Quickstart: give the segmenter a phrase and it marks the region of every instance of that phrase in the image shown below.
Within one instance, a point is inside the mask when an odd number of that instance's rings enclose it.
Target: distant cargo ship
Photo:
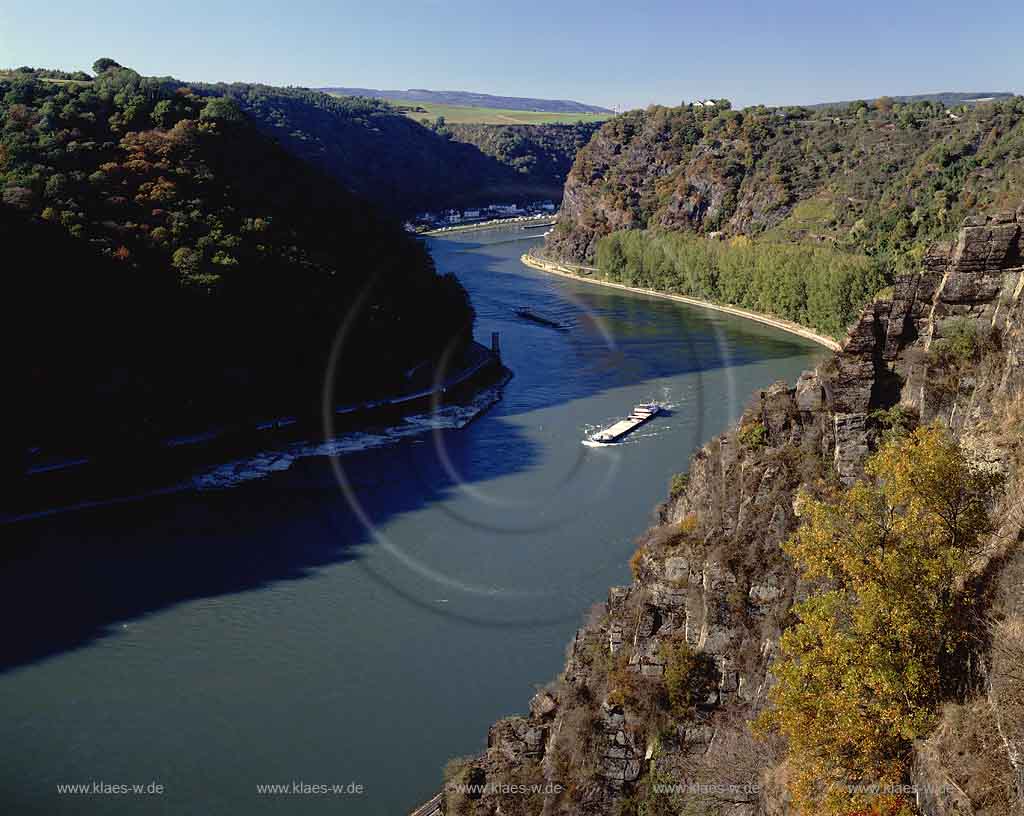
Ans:
[[[567,327],[551,319],[525,308],[517,308],[514,313],[521,318],[542,325],[564,331],[566,331]]]
[[[662,411],[661,405],[654,403],[636,405],[631,414],[626,418],[592,435],[589,441],[601,443],[610,443],[615,442],[656,416]]]

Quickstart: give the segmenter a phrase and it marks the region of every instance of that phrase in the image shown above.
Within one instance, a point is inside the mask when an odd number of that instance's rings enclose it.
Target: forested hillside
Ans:
[[[776,315],[839,338],[863,305],[889,285],[897,274],[918,270],[928,244],[949,234],[967,213],[991,213],[1019,199],[1024,189],[1024,98],[1018,97],[948,110],[940,103],[926,100],[903,105],[885,97],[872,103],[853,102],[841,110],[769,109],[762,106],[734,112],[724,100],[716,106],[653,107],[624,114],[605,124],[579,153],[567,180],[561,214],[543,252],[555,260],[595,263],[603,277],[616,282],[678,293]]]
[[[921,102],[940,103],[947,107],[955,107],[961,105],[973,105],[979,103],[1012,98],[1015,94],[1003,91],[977,91],[973,92],[943,92],[908,95],[897,95],[885,98],[895,103],[906,104],[913,104]],[[838,102],[827,102],[808,105],[811,109],[824,108],[845,109],[859,100],[846,100]],[[867,100],[873,104],[876,100]]]
[[[799,108],[730,110],[726,104],[715,108],[657,106],[624,114],[606,123],[580,152],[567,181],[560,221],[548,245],[549,255],[574,260],[593,259],[599,238],[616,230],[648,228],[816,242],[887,258],[895,268],[908,268],[920,257],[929,242],[948,233],[967,213],[983,213],[1017,201],[1024,178],[1024,97],[949,111],[932,101],[903,105],[883,97],[872,106],[856,101],[840,113]]]
[[[202,93],[229,97],[263,129],[296,155],[329,172],[351,190],[395,214],[406,217],[420,210],[488,204],[503,200],[528,200],[560,197],[566,175],[579,146],[589,137],[591,126],[559,125],[529,126],[449,126],[441,119],[426,126],[410,119],[382,100],[360,97],[337,97],[306,89],[236,84],[202,86]]]
[[[577,123],[579,124],[521,125],[450,124],[445,127],[453,140],[476,146],[481,152],[496,159],[523,177],[540,181],[545,180],[559,187],[548,197],[561,198],[561,189],[579,150],[589,141],[600,125],[596,123]]]
[[[326,358],[338,330],[348,321],[336,398],[388,391],[407,367],[468,336],[473,316],[464,291],[453,278],[437,276],[427,250],[334,181],[311,169],[258,131],[230,99],[200,95],[175,80],[146,78],[113,62],[92,82],[51,81],[29,73],[0,79],[0,215],[9,279],[4,347],[18,350],[9,368],[7,410],[20,416],[18,440],[43,447],[63,438],[106,448],[247,417],[313,411],[319,403]]]

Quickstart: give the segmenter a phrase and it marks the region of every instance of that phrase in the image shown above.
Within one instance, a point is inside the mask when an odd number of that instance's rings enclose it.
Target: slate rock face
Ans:
[[[1003,180],[1013,184],[1013,119],[1002,128],[973,119],[935,121],[918,128],[898,128],[894,122],[861,122],[848,118],[790,116],[782,111],[730,113],[716,120],[718,113],[656,106],[644,111],[631,111],[605,123],[578,152],[566,179],[558,225],[546,242],[545,253],[553,259],[577,263],[591,263],[599,239],[615,230],[648,228],[727,236],[761,234],[786,222],[784,233],[799,240],[833,242],[856,236],[859,224],[870,229],[882,227],[878,217],[866,213],[884,211],[886,198],[927,208],[922,180],[914,174],[928,150],[944,140],[972,144],[995,160],[968,170],[961,189],[997,191]],[[968,226],[1007,227],[994,233],[991,251],[978,254],[979,264],[1000,266],[999,247],[1013,227],[1014,213],[1001,213],[1003,221],[969,220]]]
[[[538,724],[530,718],[512,717],[500,721],[490,728],[488,736],[488,753],[497,755],[513,762],[519,761],[527,757],[539,758],[544,754],[547,728]]]
[[[777,382],[757,394],[739,425],[761,424],[765,444],[750,448],[736,428],[708,442],[691,459],[686,490],[658,508],[658,523],[640,538],[633,583],[611,589],[602,610],[575,634],[557,694],[539,693],[530,704],[530,716],[503,720],[490,729],[486,758],[489,779],[511,774],[526,763],[542,761],[546,780],[565,785],[568,792],[546,799],[545,813],[598,814],[612,812],[644,776],[709,784],[699,804],[708,811],[744,816],[788,813],[786,793],[778,780],[779,746],[756,742],[748,726],[767,703],[779,638],[793,605],[813,591],[796,574],[781,547],[798,523],[798,492],[830,467],[847,484],[861,476],[864,460],[878,441],[870,412],[898,404],[948,424],[977,462],[1015,474],[1002,416],[1010,405],[1024,403],[1023,210],[967,221],[954,244],[933,246],[918,273],[897,280],[891,300],[871,303],[850,330],[842,350],[791,386]],[[685,644],[706,662],[707,678],[689,718],[666,731],[664,722],[650,720],[652,707],[620,699],[611,691],[632,686],[654,695],[664,685],[666,644]],[[928,353],[954,320],[969,320],[981,336],[992,337],[987,357],[960,378],[968,382],[941,401],[927,385],[936,375]],[[951,775],[940,750],[921,750],[913,773],[924,783]],[[961,813],[962,794],[948,789],[921,803],[937,814]],[[1015,543],[1024,536],[1021,514],[1008,506],[999,540]],[[1020,753],[1009,773],[1024,765],[1024,737],[1013,731],[1006,744]],[[505,812],[500,799],[482,797],[474,814]],[[567,753],[556,745],[563,730],[580,749]],[[1019,595],[1024,627],[1024,578],[1009,583]],[[1024,503],[1024,487],[1017,487],[1006,501]],[[984,556],[995,566],[1001,556],[994,550]]]

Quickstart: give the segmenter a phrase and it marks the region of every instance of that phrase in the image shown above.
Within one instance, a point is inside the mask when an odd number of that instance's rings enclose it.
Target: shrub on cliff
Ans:
[[[871,412],[869,419],[871,426],[876,432],[883,443],[892,441],[908,434],[918,426],[918,413],[906,405],[896,405],[886,409],[877,409]]]
[[[987,345],[976,320],[963,317],[951,321],[941,329],[941,336],[934,340],[930,350],[929,361],[934,365],[950,365],[965,366],[975,362]]]
[[[685,492],[689,482],[689,474],[677,473],[671,477],[669,488],[669,496],[671,500],[679,497]]]
[[[979,325],[977,321],[968,317],[960,317],[941,325],[939,336],[933,340],[925,358],[928,368],[928,389],[936,402],[948,404],[955,400],[965,377],[971,377],[987,355],[998,347],[996,336]]]
[[[767,430],[762,422],[752,422],[741,427],[737,435],[739,442],[746,448],[755,450],[765,446],[767,443]]]
[[[704,701],[715,686],[716,672],[713,662],[709,656],[692,648],[683,637],[666,639],[660,646],[659,654],[664,664],[663,680],[671,714],[676,719],[686,719],[691,716],[695,707]]]
[[[1000,480],[996,475],[974,468],[944,428],[929,425],[888,443],[866,464],[866,477],[851,488],[822,499],[805,499],[800,506],[804,522],[785,547],[806,579],[829,587],[794,607],[798,622],[781,637],[781,656],[772,669],[779,681],[772,691],[773,708],[760,723],[778,730],[787,740],[793,798],[802,814],[844,814],[876,804],[875,796],[855,786],[904,784],[914,739],[928,731],[964,640],[965,607],[969,602],[963,587],[969,559],[992,528],[989,507]]]

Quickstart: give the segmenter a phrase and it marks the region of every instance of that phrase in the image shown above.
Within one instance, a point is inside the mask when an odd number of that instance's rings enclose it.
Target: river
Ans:
[[[439,269],[457,274],[472,295],[481,342],[498,332],[505,361],[515,374],[499,403],[464,429],[427,432],[336,458],[302,458],[226,489],[186,492],[4,528],[5,547],[14,554],[0,573],[0,606],[5,634],[0,666],[0,812],[16,814],[281,813],[404,814],[437,790],[446,758],[481,751],[492,720],[524,710],[535,688],[559,672],[572,634],[590,606],[629,578],[627,561],[673,474],[684,469],[693,450],[738,417],[751,392],[778,379],[793,380],[827,351],[799,338],[729,315],[551,276],[523,267],[517,258],[538,239],[537,231],[514,228],[459,234],[429,241]],[[654,399],[670,409],[618,445],[596,448],[581,443],[588,433],[627,414],[635,403]],[[340,793],[259,793],[258,785],[340,785]],[[568,326],[564,333],[514,316],[525,306]],[[96,785],[143,785],[141,793],[96,792]],[[89,785],[87,793],[57,793],[64,784]]]

